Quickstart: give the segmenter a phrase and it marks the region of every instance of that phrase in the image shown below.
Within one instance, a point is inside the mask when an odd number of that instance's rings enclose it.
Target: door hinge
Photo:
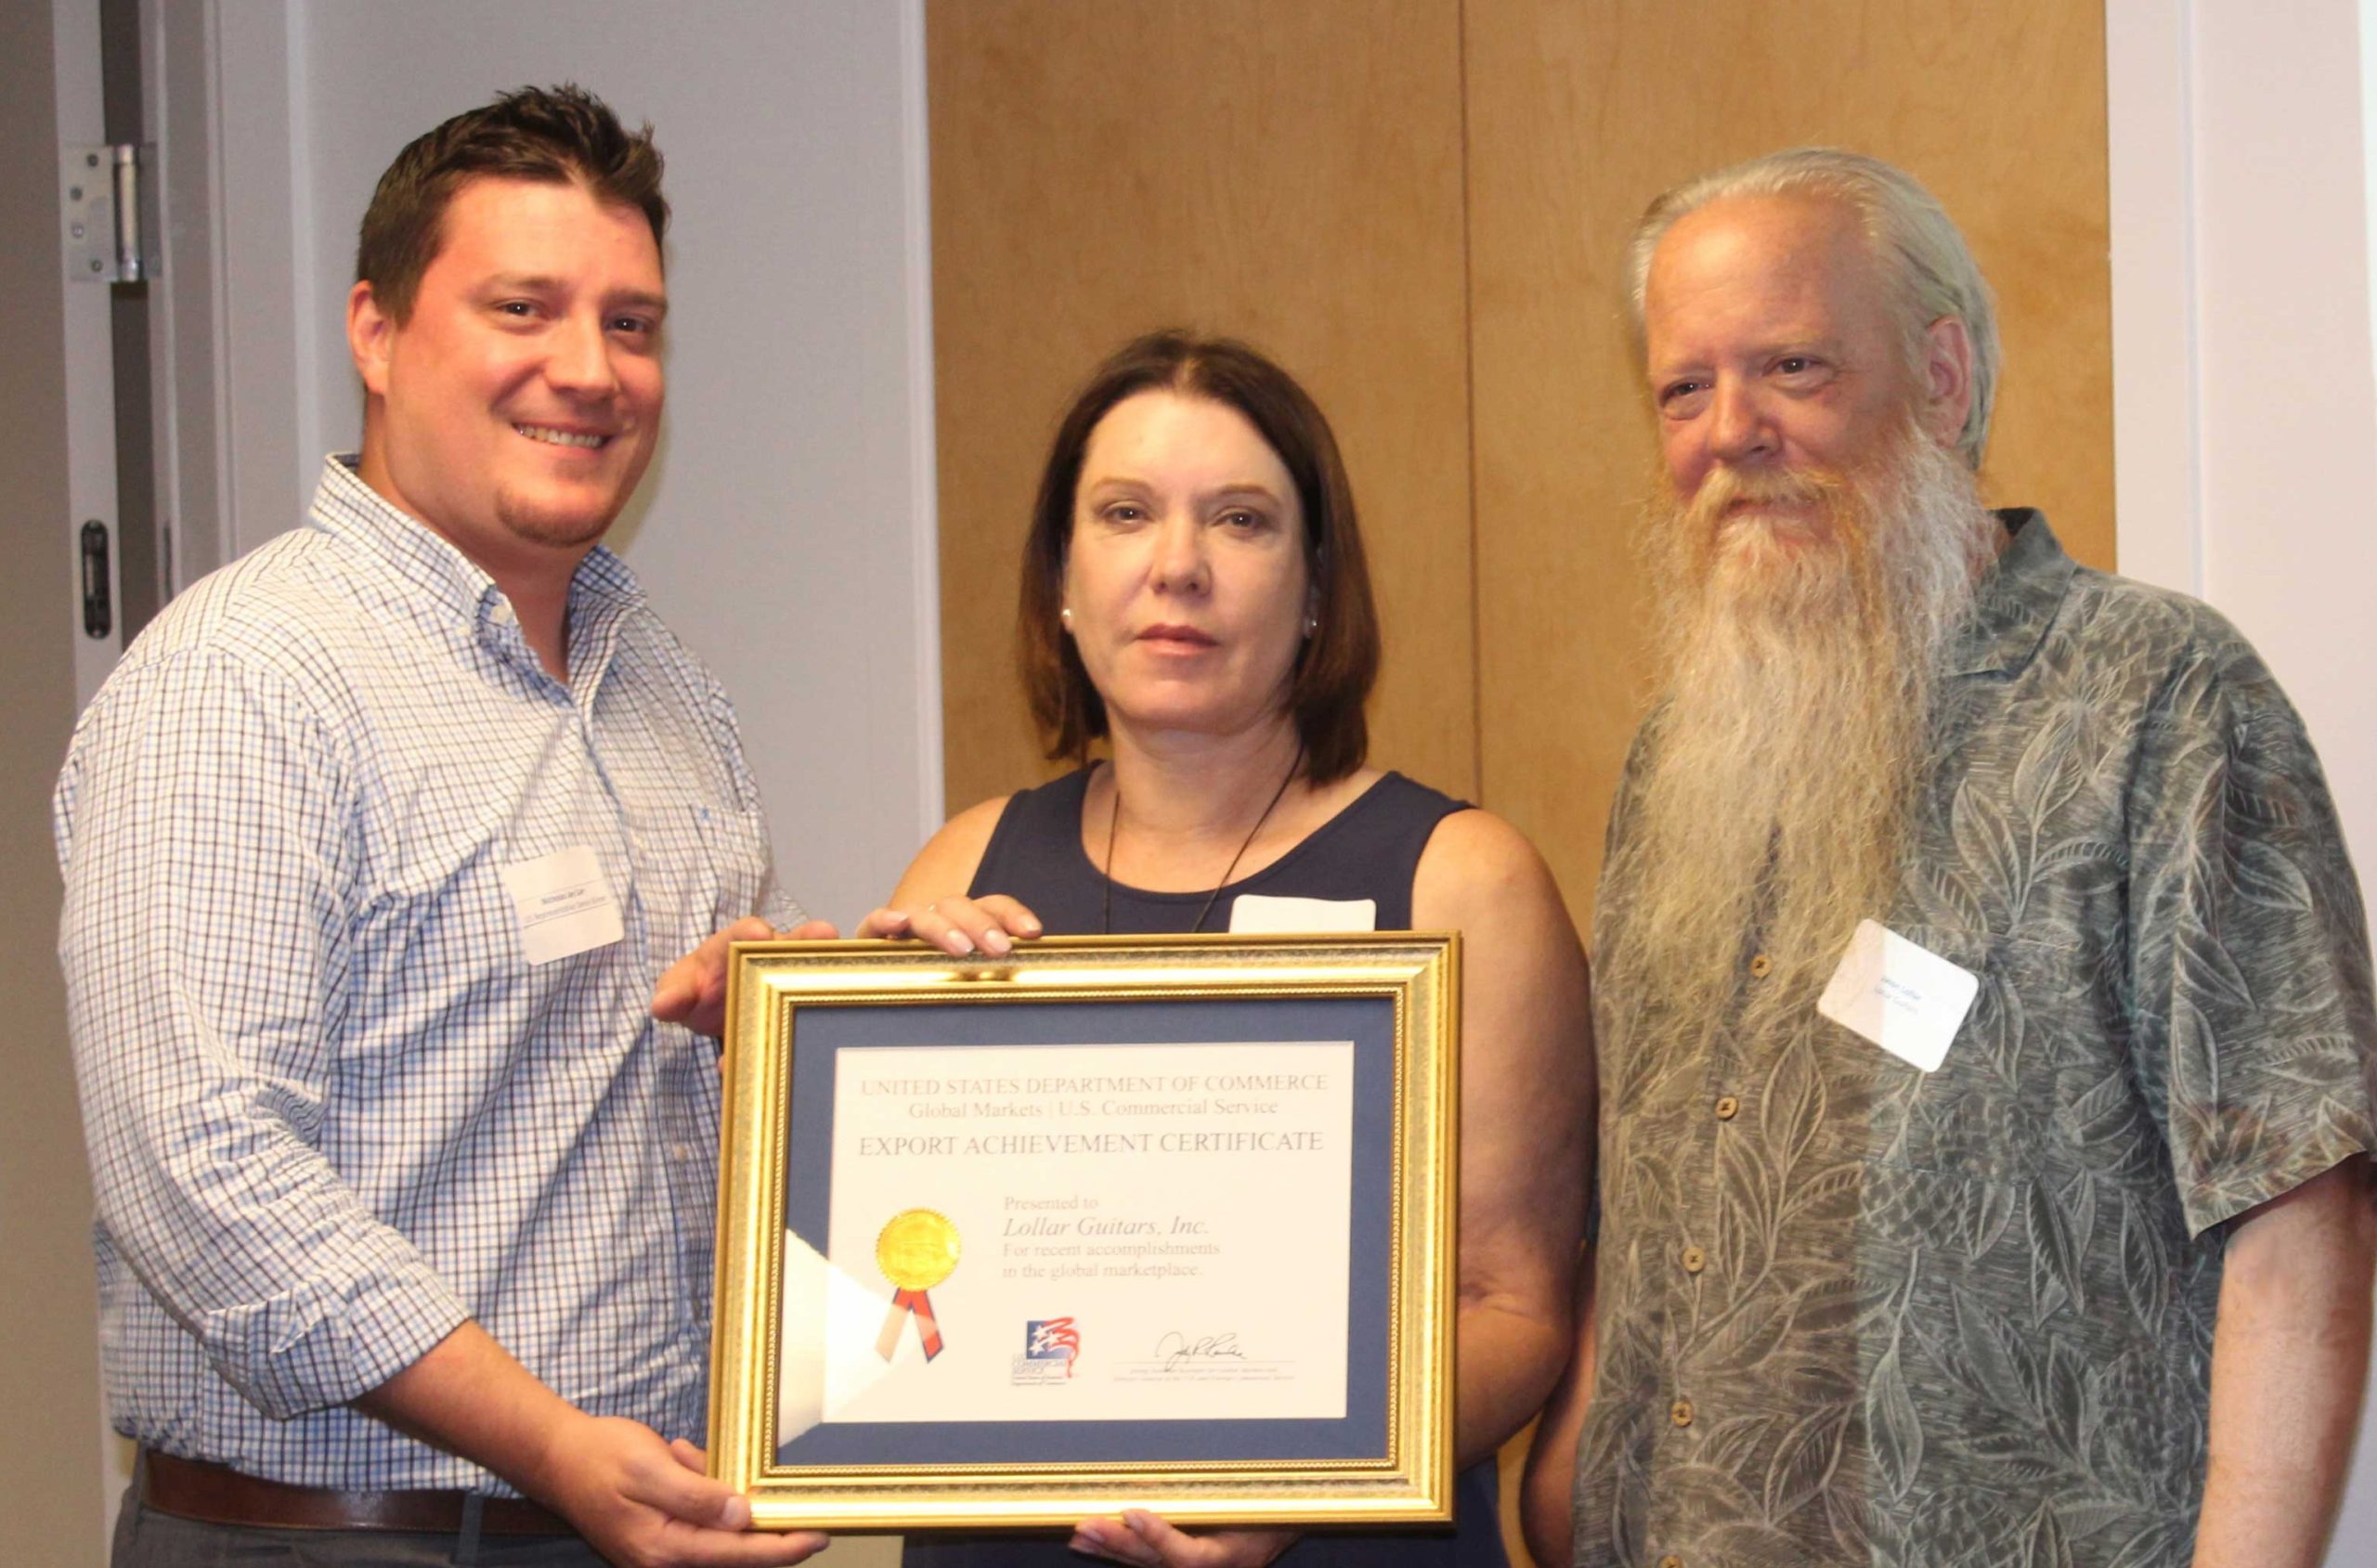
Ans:
[[[68,281],[137,283],[153,277],[157,269],[152,182],[143,178],[143,169],[154,168],[155,148],[126,143],[66,147],[61,153],[61,238]]]

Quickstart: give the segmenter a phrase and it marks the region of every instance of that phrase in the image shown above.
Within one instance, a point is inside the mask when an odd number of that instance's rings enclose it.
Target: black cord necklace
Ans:
[[[1190,929],[1191,934],[1201,930],[1221,890],[1227,886],[1235,869],[1274,810],[1300,769],[1304,749],[1301,740],[1292,764],[1274,794],[1225,869],[1219,881],[1206,897]],[[1101,875],[1103,886],[1101,934],[1111,934],[1111,905],[1113,884],[1111,868],[1121,808],[1120,784],[1118,772]]]

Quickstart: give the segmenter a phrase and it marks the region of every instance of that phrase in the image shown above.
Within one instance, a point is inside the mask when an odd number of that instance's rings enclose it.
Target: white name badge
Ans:
[[[1235,934],[1321,934],[1375,930],[1377,902],[1370,899],[1344,901],[1246,894],[1235,898],[1228,929]]]
[[[1926,1072],[1937,1070],[1978,992],[1979,977],[1868,919],[1861,921],[1816,1006],[1820,1014]]]
[[[591,849],[580,845],[500,868],[501,880],[515,904],[524,956],[531,965],[542,965],[621,940],[624,933],[620,913]]]

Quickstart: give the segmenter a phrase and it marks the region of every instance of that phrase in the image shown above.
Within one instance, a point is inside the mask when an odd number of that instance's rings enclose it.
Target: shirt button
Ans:
[[[1670,1419],[1673,1425],[1679,1429],[1690,1427],[1694,1419],[1694,1407],[1688,1400],[1679,1399],[1672,1404],[1670,1409]]]
[[[1703,1250],[1696,1246],[1687,1246],[1682,1251],[1681,1257],[1682,1265],[1688,1274],[1696,1275],[1704,1270],[1706,1263],[1706,1255]]]
[[[669,1151],[671,1157],[680,1161],[683,1161],[691,1158],[690,1147],[682,1143],[674,1143],[669,1146]]]
[[[517,619],[514,610],[508,600],[498,600],[492,606],[489,612],[489,618],[492,623],[499,626],[510,626]]]
[[[1729,1095],[1721,1097],[1714,1103],[1713,1111],[1715,1118],[1721,1121],[1730,1121],[1738,1114],[1739,1103],[1737,1097]]]
[[[1752,956],[1747,968],[1754,978],[1765,978],[1771,972],[1773,964],[1768,954],[1762,952]]]

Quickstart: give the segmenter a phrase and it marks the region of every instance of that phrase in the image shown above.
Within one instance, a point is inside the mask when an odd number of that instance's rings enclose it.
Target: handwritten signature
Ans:
[[[1235,1330],[1191,1339],[1180,1331],[1169,1331],[1157,1341],[1154,1352],[1167,1372],[1176,1370],[1185,1364],[1198,1360],[1243,1359]]]

